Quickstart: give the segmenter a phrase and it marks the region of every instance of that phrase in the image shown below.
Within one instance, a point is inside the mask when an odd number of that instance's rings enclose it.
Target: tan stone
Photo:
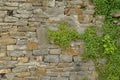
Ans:
[[[0,64],[2,64],[7,61],[3,60],[0,60]]]
[[[7,45],[7,50],[14,50],[15,49],[15,45]]]
[[[1,74],[5,73],[6,74],[11,72],[11,69],[0,69],[0,74]]]
[[[58,66],[58,68],[70,67],[72,66],[72,63],[59,63]]]
[[[11,60],[17,60],[17,57],[11,57]]]
[[[29,61],[29,58],[27,57],[20,57],[19,56],[18,61],[23,62],[24,62],[24,63]]]
[[[35,72],[35,75],[38,76],[45,76],[46,74],[46,67],[38,67]]]
[[[63,72],[63,69],[61,68],[54,68],[50,70],[52,71],[50,72]]]
[[[4,53],[0,53],[0,57],[5,57],[7,55]]]
[[[92,23],[93,21],[93,16],[91,14],[89,17],[89,22]]]
[[[68,8],[64,9],[64,14],[68,16],[70,15],[70,9],[66,9]]]
[[[19,78],[15,77],[15,78],[12,79],[14,80],[23,80],[23,78]]]
[[[76,14],[81,15],[83,14],[83,10],[78,8],[75,10]]]
[[[22,72],[16,75],[19,77],[26,77],[31,75],[30,72]]]
[[[79,22],[83,22],[84,20],[84,16],[82,15],[78,15],[78,20]]]
[[[79,53],[78,49],[74,48],[70,48],[70,49],[66,51],[62,51],[62,54],[68,54],[73,56],[77,56]]]
[[[43,57],[41,56],[36,56],[33,58],[37,61],[41,62],[43,59]]]
[[[27,50],[34,50],[38,49],[38,43],[37,42],[29,41],[28,41],[26,45],[27,45]]]
[[[8,38],[1,38],[0,41],[0,43],[11,44],[16,44],[16,39]]]
[[[4,37],[2,36],[7,37],[9,36],[9,32],[4,32],[6,33],[1,33],[0,36]]]

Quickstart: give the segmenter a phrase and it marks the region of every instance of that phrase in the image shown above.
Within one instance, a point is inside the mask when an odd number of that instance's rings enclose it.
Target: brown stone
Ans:
[[[23,78],[19,78],[15,77],[15,78],[12,79],[14,80],[23,80]]]
[[[83,10],[78,8],[74,11],[76,11],[76,14],[81,15],[83,14]]]
[[[52,71],[50,72],[63,72],[63,69],[61,68],[54,68],[50,70]]]
[[[18,61],[23,62],[24,62],[24,63],[29,61],[29,58],[27,57],[20,57],[19,56]]]
[[[79,22],[83,22],[84,20],[84,16],[82,15],[78,15],[78,20]]]
[[[6,33],[1,33],[0,36],[5,37],[3,36],[8,37],[9,36],[9,32],[4,32]]]
[[[33,58],[37,61],[41,62],[43,59],[43,57],[41,56],[36,56]]]
[[[58,68],[70,67],[72,66],[72,63],[59,63],[58,66]]]
[[[93,16],[91,14],[89,17],[89,23],[92,23],[93,21]]]
[[[68,16],[70,15],[70,10],[71,9],[67,8],[65,9],[64,10],[64,14]]]
[[[0,43],[11,44],[16,44],[16,39],[8,38],[1,38],[0,41]]]
[[[74,48],[70,48],[70,49],[66,51],[62,51],[62,54],[68,54],[73,56],[77,56],[79,53],[78,49]]]
[[[7,55],[4,53],[0,53],[0,57],[5,57]]]
[[[16,58],[18,57],[11,57],[11,61],[12,59],[13,61],[18,59]]]
[[[26,45],[27,45],[27,50],[34,50],[38,49],[38,43],[37,42],[29,41],[28,41]]]
[[[115,12],[117,13],[113,13],[112,16],[116,18],[120,18],[120,12]]]
[[[0,69],[0,74],[4,74],[5,73],[6,74],[11,72],[11,69]]]
[[[35,72],[35,75],[38,76],[45,76],[46,74],[46,67],[38,67]]]
[[[26,77],[31,75],[30,72],[20,72],[22,73],[18,73],[17,76],[18,77]]]

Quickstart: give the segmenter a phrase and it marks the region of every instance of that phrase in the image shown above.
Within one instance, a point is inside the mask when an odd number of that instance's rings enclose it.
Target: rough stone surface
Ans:
[[[82,55],[80,55],[85,53],[84,49],[84,45],[83,41],[75,41],[71,42],[70,46],[70,50],[64,51],[60,48],[60,46],[48,42],[47,37],[47,32],[48,28],[52,29],[53,30],[57,30],[58,28],[58,23],[62,21],[64,21],[68,23],[70,27],[75,28],[79,33],[83,33],[87,26],[94,25],[102,26],[102,21],[103,21],[105,17],[104,16],[100,16],[94,17],[93,15],[95,6],[91,4],[89,0],[0,0],[0,80],[83,80],[87,77],[90,80],[97,80],[98,75],[95,70],[95,66],[92,60],[87,61],[83,61],[82,59]],[[106,61],[103,59],[99,60],[98,59],[99,66],[103,66],[104,65]],[[119,18],[119,14],[117,13],[112,17]],[[115,25],[120,23],[118,21],[114,21]],[[83,9],[84,6],[87,9]]]

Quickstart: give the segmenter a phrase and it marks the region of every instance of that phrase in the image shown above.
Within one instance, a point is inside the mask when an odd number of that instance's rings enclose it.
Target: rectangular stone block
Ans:
[[[47,62],[54,63],[58,63],[59,61],[59,55],[46,55],[44,61]]]
[[[0,74],[4,74],[5,73],[6,74],[11,72],[11,69],[0,69]]]
[[[17,73],[16,76],[19,77],[26,77],[31,75],[31,73],[29,72],[20,72],[22,73]]]

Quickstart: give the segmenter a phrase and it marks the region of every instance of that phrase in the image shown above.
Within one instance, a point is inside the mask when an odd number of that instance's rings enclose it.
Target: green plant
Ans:
[[[95,10],[95,14],[104,15],[107,17],[105,18],[110,18],[111,14],[112,13],[116,11],[120,11],[120,5],[119,7],[120,1],[118,0],[93,0],[93,1],[96,6]]]
[[[99,50],[100,42],[99,44],[100,37],[97,36],[97,28],[98,30],[97,26],[91,26],[87,29],[86,29],[84,34],[81,34],[81,38],[83,39],[85,43],[85,47],[86,53],[87,54],[83,55],[84,57],[95,58],[99,56],[98,54]]]
[[[59,25],[59,27],[57,31],[56,31],[49,29],[48,30],[47,36],[49,41],[51,41],[55,44],[60,46],[61,47],[63,48],[61,49],[65,49],[69,48],[70,44],[71,41],[79,38],[80,37],[78,33],[75,29],[68,27],[68,24],[64,22],[61,22]]]
[[[106,55],[114,55],[115,51],[115,47],[116,49],[114,42],[115,41],[112,41],[109,35],[105,35],[102,40],[103,44],[103,50],[104,48],[103,54]]]
[[[112,13],[120,11],[120,0],[93,0],[94,4],[96,5],[95,12],[96,15],[105,15],[106,17],[105,22],[104,20],[104,24],[102,28],[102,35],[100,36],[97,35],[97,31],[98,30],[94,29],[98,27],[93,28],[95,27],[89,27],[82,36],[81,38],[85,41],[86,54],[83,55],[87,58],[94,59],[94,60],[96,64],[96,68],[99,73],[99,75],[98,80],[120,80],[120,26],[116,25],[112,23],[111,22],[115,20],[120,21],[120,19],[116,19],[111,16]],[[105,65],[101,67],[102,66],[97,65],[96,59],[100,57],[101,58],[105,58],[107,60]]]

